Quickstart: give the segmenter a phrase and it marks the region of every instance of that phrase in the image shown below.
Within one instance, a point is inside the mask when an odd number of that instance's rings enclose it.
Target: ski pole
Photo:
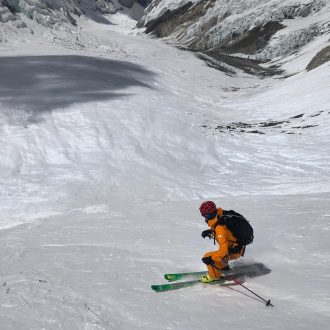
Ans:
[[[250,289],[246,286],[239,282],[238,280],[234,279],[232,281],[237,284],[241,286],[246,289],[246,290],[250,292],[260,299],[265,302],[267,307],[269,306],[274,307],[273,303],[272,305],[270,298],[269,300],[267,300],[263,298],[259,295]],[[230,275],[228,274],[213,264],[212,263],[212,267],[214,267],[214,268],[228,276]]]

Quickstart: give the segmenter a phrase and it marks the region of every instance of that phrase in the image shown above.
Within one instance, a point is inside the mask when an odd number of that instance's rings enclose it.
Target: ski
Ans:
[[[255,264],[240,265],[234,266],[228,271],[226,271],[226,275],[234,275],[237,273],[246,273],[249,278],[250,276],[255,274],[255,276],[268,274],[270,271],[266,266],[260,263],[253,263]],[[195,272],[173,273],[166,274],[165,273],[164,278],[169,281],[175,281],[182,280],[190,278],[199,277],[207,273],[207,271],[197,271]]]
[[[186,281],[180,282],[170,283],[155,285],[151,285],[152,290],[153,290],[156,292],[162,292],[166,291],[175,290],[183,288],[192,286],[201,282],[198,280],[189,280],[191,281]]]
[[[234,285],[229,281],[233,281],[239,279],[244,281],[245,278],[252,278],[268,274],[271,270],[267,268],[264,264],[260,263],[252,263],[254,264],[240,265],[240,264],[233,266],[230,270],[225,272],[226,275],[224,276],[218,281],[211,282],[206,284],[218,284],[223,286]],[[166,274],[164,276],[170,283],[155,285],[150,286],[154,291],[159,292],[174,290],[192,286],[196,284],[201,283],[199,277],[207,273],[206,271],[199,271],[195,272],[190,272]],[[180,280],[184,280],[180,282],[172,282]],[[198,277],[198,279],[195,278]]]
[[[199,283],[210,285],[214,284],[218,284],[222,286],[229,286],[236,285],[236,284],[231,282],[245,275],[244,273],[238,273],[236,274],[228,275],[221,277],[218,281],[214,281],[209,283],[202,283],[199,279],[183,281],[156,285],[152,285],[151,287],[154,291],[158,292],[162,292],[166,291],[175,290],[188,287],[195,285]],[[205,272],[201,273],[205,275]]]
[[[193,280],[180,282],[170,283],[155,285],[151,285],[151,288],[156,292],[162,292],[166,291],[175,290],[192,286],[197,284],[202,282],[198,279],[199,280]],[[219,281],[215,281],[208,283],[202,283],[208,285],[211,284],[223,284],[227,281],[224,279],[220,279]]]
[[[189,277],[199,277],[207,273],[207,271],[197,271],[195,272],[177,273],[169,274],[165,274],[164,277],[166,280],[171,281],[175,281],[183,279]]]

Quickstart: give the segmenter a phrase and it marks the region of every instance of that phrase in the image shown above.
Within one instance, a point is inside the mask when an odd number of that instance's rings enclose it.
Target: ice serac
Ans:
[[[5,23],[9,21],[16,21],[15,8],[9,4],[7,0],[0,0],[0,23]]]
[[[0,23],[6,23],[10,21],[20,22],[15,24],[15,27],[26,27],[26,25],[21,23],[23,21],[19,14],[31,19],[44,26],[55,28],[60,27],[64,23],[76,25],[75,15],[79,16],[84,15],[98,22],[105,23],[107,22],[103,15],[108,14],[113,14],[123,7],[131,8],[135,3],[145,7],[150,4],[151,0],[0,0]]]
[[[245,68],[291,54],[319,37],[330,32],[330,0],[270,0],[183,0],[179,1],[167,0],[154,0],[147,9],[144,16],[138,23],[138,27],[145,27],[147,33],[152,33],[159,37],[168,37],[182,47],[195,51],[200,52],[218,62],[233,62],[231,56],[240,57],[245,64],[229,63],[229,65],[245,70]],[[256,67],[254,71],[258,72],[260,68]]]
[[[22,19],[16,14],[20,14],[33,20],[42,25],[48,27],[54,27],[59,26],[65,22],[72,24],[76,24],[72,14],[79,15],[85,15],[97,21],[102,21],[102,14],[114,14],[119,7],[117,1],[107,0],[70,0],[68,1],[62,0],[1,0],[0,5],[0,22],[5,22],[4,15],[5,11],[10,11],[12,20],[20,21]]]

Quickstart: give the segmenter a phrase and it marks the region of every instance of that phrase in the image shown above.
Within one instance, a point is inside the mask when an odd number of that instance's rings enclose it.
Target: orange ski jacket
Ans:
[[[227,226],[219,225],[215,226],[218,220],[218,217],[221,217],[223,213],[223,209],[219,208],[218,207],[217,217],[208,221],[208,226],[212,229],[214,238],[217,242],[219,246],[218,250],[213,252],[212,253],[212,257],[214,260],[221,259],[226,256],[229,255],[229,250],[237,246],[238,246],[237,241],[237,240],[233,235],[226,227]]]

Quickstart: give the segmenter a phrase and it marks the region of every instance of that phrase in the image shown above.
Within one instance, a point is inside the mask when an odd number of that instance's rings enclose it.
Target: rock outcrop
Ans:
[[[306,68],[308,71],[312,70],[321,65],[329,61],[330,61],[330,46],[328,46],[326,47],[316,54]]]

